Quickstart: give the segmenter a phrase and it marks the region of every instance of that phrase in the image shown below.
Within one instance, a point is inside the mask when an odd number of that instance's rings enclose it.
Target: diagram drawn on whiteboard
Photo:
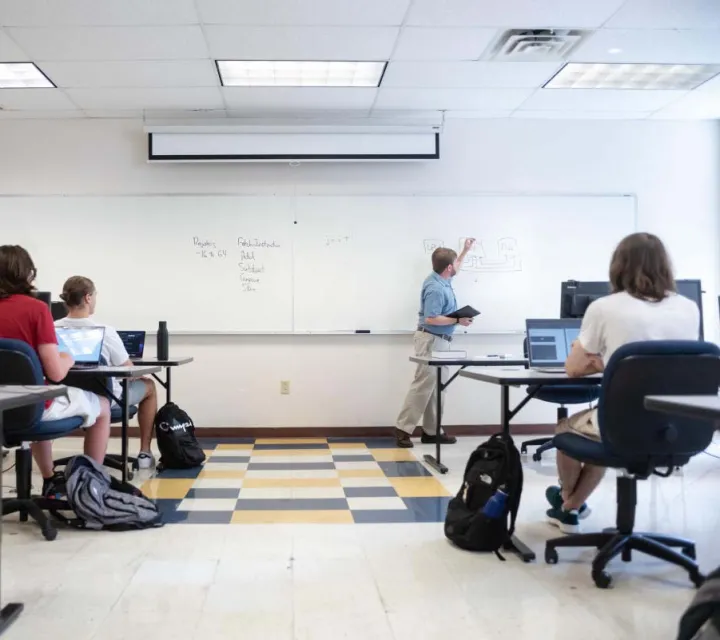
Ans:
[[[463,265],[463,270],[478,273],[522,272],[522,260],[517,241],[515,237],[502,237],[494,243],[478,239],[473,249],[467,256]],[[425,253],[431,254],[436,248],[446,246],[442,240],[436,239],[425,239],[424,244]],[[496,250],[490,252],[484,247],[496,244]],[[466,238],[460,238],[458,246],[462,247]]]

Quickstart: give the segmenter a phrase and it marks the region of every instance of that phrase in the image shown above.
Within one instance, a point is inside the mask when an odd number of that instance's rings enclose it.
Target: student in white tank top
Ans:
[[[698,340],[700,319],[698,306],[692,301],[676,293],[671,264],[666,250],[660,239],[649,233],[635,233],[623,239],[614,252],[610,267],[610,282],[613,293],[592,303],[584,316],[579,337],[574,344],[566,363],[566,370],[569,376],[578,377],[602,371],[614,352],[623,345],[634,342],[657,340]],[[579,532],[579,520],[590,513],[585,502],[601,481],[606,470],[602,467],[581,463],[558,450],[557,463],[561,487],[551,486],[546,491],[546,496],[552,508],[547,512],[548,520],[566,533]],[[600,440],[596,410],[586,410],[569,418],[558,425],[557,433],[569,431],[595,440]]]

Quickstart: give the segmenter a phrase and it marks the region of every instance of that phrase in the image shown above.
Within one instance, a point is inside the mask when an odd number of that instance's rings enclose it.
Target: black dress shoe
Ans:
[[[399,429],[395,429],[396,446],[400,448],[413,448],[414,445],[410,438],[410,435]]]
[[[445,434],[441,434],[439,437],[439,441],[441,445],[450,444],[454,444],[458,441],[456,437]],[[433,435],[429,435],[423,432],[421,438],[421,442],[424,444],[436,444],[439,436]]]

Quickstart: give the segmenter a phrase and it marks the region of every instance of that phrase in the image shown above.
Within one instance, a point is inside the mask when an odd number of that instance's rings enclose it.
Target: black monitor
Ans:
[[[64,302],[60,301],[55,301],[50,304],[51,309],[51,313],[54,321],[56,321],[65,318],[67,315],[67,308]]]
[[[47,304],[49,308],[51,305],[51,292],[39,291],[33,291],[32,296]]]
[[[584,282],[570,280],[561,283],[561,301],[560,318],[582,318],[590,304],[595,300],[610,294],[611,290],[609,282],[596,281]],[[677,292],[693,301],[698,305],[700,313],[700,340],[704,339],[704,329],[701,280],[697,279],[676,280]]]

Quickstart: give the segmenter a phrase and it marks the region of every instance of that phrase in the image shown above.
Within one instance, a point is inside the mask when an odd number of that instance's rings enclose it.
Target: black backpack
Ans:
[[[195,427],[189,415],[174,403],[168,402],[157,413],[154,423],[158,447],[161,455],[158,469],[180,469],[193,468],[201,465],[205,460],[205,455],[195,436]]]
[[[513,534],[523,486],[523,473],[520,455],[511,437],[503,433],[494,435],[486,442],[480,445],[471,455],[466,466],[463,485],[455,498],[450,501],[445,522],[445,536],[460,548],[473,551],[493,551],[503,561],[504,559],[498,550],[507,542]],[[499,518],[490,518],[482,512],[484,505],[501,486],[508,496],[505,506],[505,513]]]
[[[692,602],[681,618],[677,640],[720,640],[720,569],[715,569],[707,578],[696,594]]]

